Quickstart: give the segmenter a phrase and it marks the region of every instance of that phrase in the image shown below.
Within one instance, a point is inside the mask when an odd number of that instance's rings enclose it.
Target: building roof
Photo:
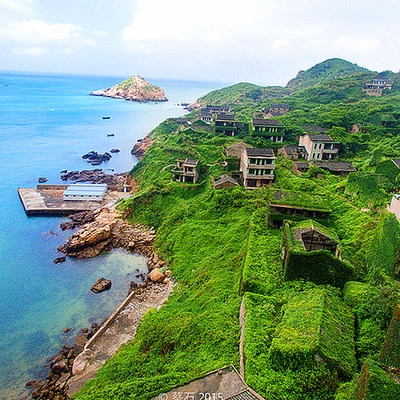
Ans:
[[[337,161],[313,160],[310,163],[324,169],[326,169],[333,172],[353,172],[357,171],[352,162]]]
[[[215,120],[230,121],[235,121],[235,114],[231,113],[218,113],[216,116]]]
[[[281,126],[282,124],[282,122],[278,120],[269,119],[265,118],[253,118],[252,120],[253,126]]]
[[[331,139],[330,135],[322,133],[318,133],[316,134],[308,134],[308,135],[312,141],[320,141],[325,142],[330,141],[328,142],[333,142],[332,137]]]
[[[203,116],[207,116],[212,117],[212,112],[211,114],[210,110],[202,108],[200,111],[200,115]]]
[[[198,164],[198,160],[196,159],[192,159],[186,158],[184,162],[186,164],[192,165],[196,166]]]
[[[392,159],[392,160],[396,165],[396,166],[400,168],[400,159]]]
[[[63,194],[65,195],[74,196],[85,196],[83,195],[92,196],[103,196],[107,189],[107,184],[97,184],[79,183],[75,183],[70,185],[69,185],[67,189],[65,190]]]
[[[303,132],[310,133],[322,133],[327,131],[328,129],[329,128],[324,128],[318,125],[305,125],[300,127],[305,131]]]
[[[316,222],[316,221],[310,219],[303,221],[299,222],[290,224],[290,232],[292,236],[293,244],[299,250],[303,250],[305,249],[302,237],[302,234],[311,231],[315,231],[326,237],[330,239],[339,245],[339,239],[336,233],[323,225]]]
[[[239,147],[245,147],[249,148],[253,147],[243,142],[237,142],[227,147],[227,149],[233,149]]]
[[[226,105],[206,105],[206,109],[213,110],[219,110],[230,109],[230,107]]]
[[[273,150],[269,148],[246,148],[246,154],[249,156],[256,156],[271,157],[275,157]]]
[[[281,104],[273,103],[275,104],[271,104],[270,107],[271,108],[278,108],[289,109],[289,106],[286,104]]]
[[[291,155],[299,153],[306,153],[306,150],[304,146],[288,145],[284,146],[284,148],[287,155]]]
[[[296,165],[298,169],[308,169],[309,167],[309,163],[307,162],[296,162],[295,165]]]
[[[219,178],[220,179],[214,181],[214,186],[221,185],[219,184],[227,183],[227,182],[231,183],[235,185],[238,185],[238,182],[233,178],[228,175],[224,174]]]

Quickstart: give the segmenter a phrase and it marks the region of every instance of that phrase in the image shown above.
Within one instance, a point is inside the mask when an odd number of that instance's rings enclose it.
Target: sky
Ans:
[[[0,0],[0,71],[19,71],[94,74],[126,77],[138,74],[147,78],[163,78],[206,81],[233,82],[245,81],[265,85],[284,85],[301,70],[306,69],[325,59],[339,57],[376,71],[389,70],[398,72],[400,68],[400,2],[396,0],[221,0],[28,0]]]

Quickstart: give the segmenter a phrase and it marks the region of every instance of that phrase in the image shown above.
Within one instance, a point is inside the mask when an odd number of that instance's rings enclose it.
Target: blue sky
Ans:
[[[247,81],[265,85],[277,84],[283,85],[298,72],[328,58],[340,57],[374,70],[390,69],[397,72],[400,67],[400,27],[399,21],[400,3],[393,0],[329,0],[204,0],[197,2],[186,0],[79,0],[0,0],[0,70],[77,73],[129,76],[137,74],[147,77],[235,82]]]

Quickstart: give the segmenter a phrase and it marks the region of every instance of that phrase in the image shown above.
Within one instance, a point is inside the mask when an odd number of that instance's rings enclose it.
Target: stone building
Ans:
[[[233,144],[226,148],[226,153],[227,157],[235,157],[239,159],[240,159],[243,151],[247,148],[251,148],[253,147],[243,142],[237,142]]]
[[[199,163],[197,159],[191,159],[187,158],[184,160],[178,158],[176,166],[172,171],[173,175],[173,180],[184,183],[197,183],[199,176],[198,171]]]
[[[274,142],[282,142],[284,138],[285,133],[285,129],[281,121],[277,120],[270,119],[264,118],[253,118],[250,127],[250,131],[251,135],[255,136],[259,136]]]
[[[219,189],[224,189],[222,188],[231,189],[236,186],[239,186],[239,183],[233,178],[228,175],[224,174],[218,179],[217,180],[213,180],[213,188],[218,190]]]
[[[278,155],[282,155],[282,156],[291,160],[296,161],[300,158],[306,159],[307,157],[307,152],[304,146],[287,145],[283,147],[278,150]]]
[[[237,131],[236,120],[235,114],[231,113],[217,113],[214,119],[214,129],[215,133],[222,133],[228,136],[235,136],[235,132]]]
[[[299,146],[304,146],[307,152],[307,160],[331,160],[337,157],[338,150],[335,146],[339,143],[335,141],[327,134],[323,133],[311,134],[307,133],[306,135],[300,136]]]
[[[245,188],[256,188],[268,186],[274,179],[274,171],[276,167],[275,162],[276,158],[272,149],[266,148],[247,148],[241,153],[240,170],[243,174],[243,183]]]

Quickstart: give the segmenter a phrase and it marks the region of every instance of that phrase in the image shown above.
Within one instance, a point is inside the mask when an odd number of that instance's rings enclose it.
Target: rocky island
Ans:
[[[163,90],[159,87],[151,84],[145,79],[137,75],[136,75],[116,85],[106,89],[97,90],[90,93],[93,96],[100,96],[139,102],[168,101]]]

